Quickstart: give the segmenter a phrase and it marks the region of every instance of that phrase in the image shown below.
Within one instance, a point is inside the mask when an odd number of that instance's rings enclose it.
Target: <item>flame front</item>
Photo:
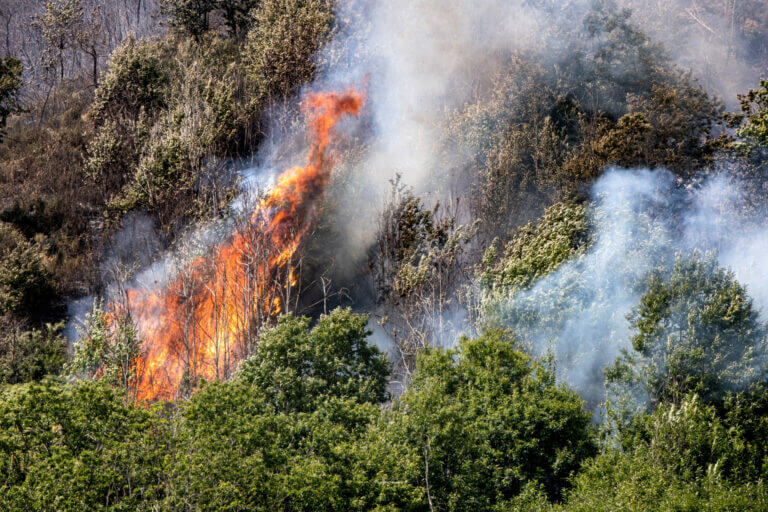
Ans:
[[[346,115],[357,115],[363,104],[362,94],[350,90],[344,93],[320,93],[311,95],[301,104],[307,120],[310,143],[306,166],[286,170],[268,195],[259,201],[243,225],[238,227],[225,243],[216,246],[178,272],[163,290],[130,289],[127,294],[127,306],[137,323],[144,346],[141,354],[135,362],[138,378],[136,396],[139,400],[173,399],[185,387],[192,386],[201,379],[227,378],[238,362],[248,355],[259,328],[282,311],[291,300],[291,290],[296,284],[294,255],[311,224],[314,204],[328,185],[334,162],[329,150],[334,127]]]

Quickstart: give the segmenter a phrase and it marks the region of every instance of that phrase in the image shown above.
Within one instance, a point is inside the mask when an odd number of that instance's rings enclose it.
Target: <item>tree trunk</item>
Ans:
[[[93,86],[95,90],[98,86],[98,54],[95,47],[91,47],[92,68]]]

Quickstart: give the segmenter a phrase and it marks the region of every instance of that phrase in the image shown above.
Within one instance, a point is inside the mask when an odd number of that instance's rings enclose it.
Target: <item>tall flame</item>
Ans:
[[[312,221],[314,204],[328,184],[334,161],[329,150],[334,127],[346,115],[357,115],[364,100],[360,93],[349,90],[343,93],[330,92],[310,95],[301,105],[307,119],[310,142],[306,166],[286,169],[268,195],[259,201],[245,222],[223,243],[212,248],[205,256],[197,258],[176,274],[167,286],[160,290],[130,289],[127,294],[127,306],[137,322],[140,334],[145,343],[141,354],[135,362],[137,377],[136,397],[140,400],[172,399],[186,386],[192,385],[202,378],[208,380],[227,377],[238,362],[249,354],[256,331],[283,310],[291,299],[291,290],[295,285],[293,257]]]

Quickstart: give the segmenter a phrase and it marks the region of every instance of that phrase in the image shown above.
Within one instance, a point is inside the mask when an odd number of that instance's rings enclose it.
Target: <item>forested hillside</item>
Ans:
[[[55,0],[35,2],[0,0],[0,510],[423,511],[768,511],[768,1],[525,0]]]

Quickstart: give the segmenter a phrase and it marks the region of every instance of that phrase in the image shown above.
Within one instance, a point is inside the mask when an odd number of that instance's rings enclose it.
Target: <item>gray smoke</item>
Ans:
[[[553,22],[544,11],[532,7],[525,1],[490,0],[463,0],[451,2],[436,0],[395,0],[384,2],[369,0],[355,0],[338,4],[339,35],[320,56],[321,77],[308,88],[313,90],[342,89],[352,84],[366,84],[367,106],[371,130],[364,142],[365,154],[354,163],[350,185],[340,195],[345,199],[337,214],[348,252],[361,256],[373,240],[376,219],[391,179],[397,174],[418,193],[436,199],[449,196],[446,183],[434,179],[434,171],[448,159],[456,167],[472,156],[466,148],[452,148],[447,158],[442,144],[444,119],[467,101],[481,77],[489,77],[513,51],[534,48],[544,44],[547,29]]]
[[[750,13],[750,7],[741,2],[725,2],[686,0],[619,0],[620,5],[632,8],[632,20],[656,41],[663,44],[675,62],[684,69],[692,71],[706,89],[722,98],[730,108],[738,108],[737,96],[756,86],[765,71],[765,49],[748,40],[746,35],[750,22],[756,26],[761,20],[760,7]]]

